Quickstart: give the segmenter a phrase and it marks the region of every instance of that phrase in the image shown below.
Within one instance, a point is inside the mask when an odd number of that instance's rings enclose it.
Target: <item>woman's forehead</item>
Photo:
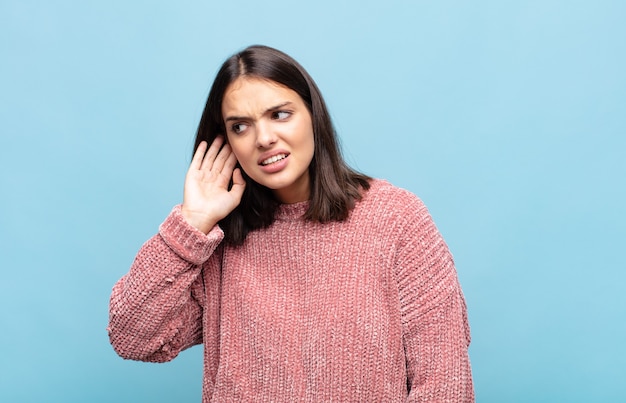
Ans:
[[[256,77],[241,76],[229,85],[225,91],[222,103],[222,111],[224,115],[237,114],[251,114],[256,115],[262,113],[268,109],[286,102],[294,102],[298,101],[302,102],[299,96],[296,92],[285,86],[270,80]]]

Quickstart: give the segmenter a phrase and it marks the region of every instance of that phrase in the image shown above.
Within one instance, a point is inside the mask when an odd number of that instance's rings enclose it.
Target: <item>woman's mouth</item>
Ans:
[[[264,166],[266,166],[274,163],[278,161],[282,160],[288,156],[285,154],[278,154],[261,161],[261,165]]]
[[[266,157],[264,155],[259,162],[259,166],[262,171],[267,174],[273,174],[281,171],[286,168],[290,160],[290,156],[289,152],[285,151],[278,151],[277,149],[277,153]]]

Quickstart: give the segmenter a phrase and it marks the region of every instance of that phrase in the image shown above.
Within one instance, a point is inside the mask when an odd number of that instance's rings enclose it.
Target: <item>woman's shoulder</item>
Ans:
[[[406,189],[394,185],[384,179],[372,179],[370,182],[370,188],[364,193],[363,200],[364,202],[379,205],[386,205],[390,207],[394,207],[402,210],[406,208],[413,208],[416,206],[423,206],[423,202],[417,195]]]
[[[429,215],[427,208],[419,197],[409,190],[393,185],[389,181],[382,179],[372,179],[370,182],[370,188],[363,193],[363,197],[355,206],[354,216],[358,216],[361,220],[374,220],[383,221],[389,224],[393,222],[400,224],[416,220],[420,221]]]
[[[364,192],[361,200],[356,204],[351,216],[351,222],[379,237],[384,237],[390,240],[395,239],[402,233],[409,233],[411,237],[416,235],[415,230],[423,228],[423,224],[430,220],[430,215],[427,208],[419,197],[409,190],[396,186],[383,179],[372,179],[368,190]]]
[[[433,219],[426,205],[417,195],[406,189],[393,185],[386,180],[375,179],[370,182],[371,186],[355,209],[354,219],[362,225],[367,226],[380,234],[384,234],[391,239],[413,240],[422,237],[429,237],[437,232]]]

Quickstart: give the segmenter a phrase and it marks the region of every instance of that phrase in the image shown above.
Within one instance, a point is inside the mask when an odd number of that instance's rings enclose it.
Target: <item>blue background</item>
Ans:
[[[109,294],[112,284],[127,271],[138,249],[182,196],[182,186],[199,118],[215,72],[225,57],[250,44],[261,43],[282,49],[300,61],[315,78],[325,96],[342,139],[346,159],[358,169],[413,191],[425,201],[453,252],[469,307],[473,339],[470,351],[478,402],[614,402],[626,400],[626,257],[626,184],[626,1],[322,1],[311,2],[195,1],[1,1],[0,6],[0,288],[0,400],[4,402],[135,402],[201,401],[201,347],[193,347],[171,363],[157,365],[124,361],[113,353],[106,332]]]

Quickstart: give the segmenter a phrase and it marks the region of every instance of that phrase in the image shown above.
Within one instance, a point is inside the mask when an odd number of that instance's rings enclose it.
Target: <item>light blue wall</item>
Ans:
[[[159,402],[200,400],[201,348],[191,348],[172,363],[158,365],[123,361],[113,353],[105,331],[110,287],[128,269],[139,246],[154,232],[173,204],[178,203],[196,126],[216,68],[231,53],[254,42],[271,45],[290,53],[312,73],[327,98],[348,159],[356,168],[414,191],[425,201],[453,251],[469,307],[473,339],[471,354],[478,402],[617,402],[626,399],[626,245],[626,1],[330,1],[300,2],[206,1],[0,1],[0,347],[0,402]]]

